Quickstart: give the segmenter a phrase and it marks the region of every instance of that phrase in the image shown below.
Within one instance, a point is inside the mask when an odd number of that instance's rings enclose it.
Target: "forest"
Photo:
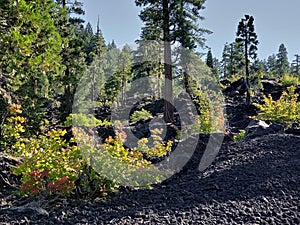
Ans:
[[[299,135],[300,111],[300,53],[295,55],[290,63],[285,43],[281,44],[276,52],[265,59],[258,59],[259,35],[255,29],[255,17],[247,14],[237,22],[235,40],[224,43],[222,58],[213,57],[213,50],[204,43],[212,31],[201,26],[202,14],[206,0],[185,1],[162,0],[158,1],[134,0],[136,6],[140,7],[140,18],[144,25],[134,46],[127,44],[119,48],[113,40],[104,40],[99,21],[94,31],[90,22],[82,19],[85,13],[83,9],[84,0],[0,0],[0,149],[1,159],[16,161],[7,174],[1,166],[0,181],[1,199],[9,193],[17,198],[42,199],[59,202],[65,199],[95,199],[126,190],[151,190],[158,184],[186,171],[191,164],[190,159],[197,154],[200,140],[209,139],[219,150],[226,143],[239,145],[256,137],[282,132]],[[216,155],[211,159],[202,152],[205,163],[193,165],[203,172],[209,169]],[[0,206],[7,206],[5,199]],[[256,127],[253,133],[253,123]]]

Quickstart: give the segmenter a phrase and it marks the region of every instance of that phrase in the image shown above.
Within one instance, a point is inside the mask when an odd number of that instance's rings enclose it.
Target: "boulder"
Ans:
[[[228,96],[231,97],[233,97],[237,95],[243,95],[245,94],[247,89],[245,80],[244,78],[240,78],[240,79],[232,83],[231,84],[231,85],[223,90],[223,93]]]
[[[219,82],[223,85],[228,86],[232,83],[227,79],[223,79],[225,80],[222,80]]]
[[[290,126],[289,126],[285,129],[285,133],[287,134],[300,135],[300,124],[298,123],[294,123]]]
[[[272,96],[273,100],[278,100],[281,96],[284,90],[284,88],[277,82],[273,79],[267,78],[263,78],[261,81],[261,82],[263,86],[263,91],[264,95],[268,96],[270,94]]]
[[[252,120],[248,125],[245,130],[246,131],[245,136],[245,138],[246,140],[251,139],[262,136],[277,133],[283,133],[284,129],[284,125],[283,125],[276,123],[269,125],[265,122],[260,120]]]

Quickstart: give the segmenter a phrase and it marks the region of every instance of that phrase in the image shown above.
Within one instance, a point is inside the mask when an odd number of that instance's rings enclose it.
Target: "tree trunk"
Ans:
[[[164,112],[164,119],[166,123],[172,123],[173,121],[174,112],[173,103],[173,96],[172,75],[171,54],[170,35],[170,31],[169,4],[169,0],[164,0],[163,3],[163,13],[164,17],[163,22],[163,30],[164,52],[164,65],[165,81]]]
[[[73,92],[70,84],[67,84],[65,88],[65,94],[64,92],[65,102],[66,100],[65,105],[64,111],[63,113],[65,117],[64,116],[64,120],[72,111],[73,100],[74,94]],[[68,66],[65,72],[65,76],[68,77],[70,76],[70,72]]]
[[[33,91],[34,95],[33,102],[36,107],[37,99],[37,94],[38,90],[37,92],[38,86],[38,79],[36,75],[35,74],[34,80],[34,84]]]
[[[249,75],[249,67],[248,50],[248,41],[246,36],[245,45],[245,59],[246,63],[245,61],[246,77],[246,105],[250,105],[250,92]]]

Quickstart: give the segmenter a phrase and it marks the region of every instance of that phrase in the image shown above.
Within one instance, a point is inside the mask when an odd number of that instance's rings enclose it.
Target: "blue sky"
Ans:
[[[211,48],[214,56],[220,58],[225,43],[234,41],[238,23],[245,14],[249,14],[255,17],[255,29],[260,43],[258,54],[259,58],[263,59],[274,53],[278,53],[280,43],[284,43],[288,51],[290,61],[296,53],[300,53],[300,27],[299,20],[300,0],[287,0],[283,1],[275,0],[206,0],[205,7],[207,8],[201,12],[205,16],[205,20],[200,22],[200,26],[211,30],[213,34],[206,36],[207,40],[206,44]],[[90,22],[95,28],[97,21],[97,17],[100,16],[100,27],[106,41],[109,42],[114,39],[117,45],[130,44],[139,38],[140,32],[143,25],[138,16],[140,8],[136,7],[133,0],[82,0],[86,14],[84,19]]]

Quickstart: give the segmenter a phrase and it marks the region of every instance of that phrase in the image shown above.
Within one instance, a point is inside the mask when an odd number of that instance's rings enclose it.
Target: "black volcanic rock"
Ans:
[[[246,92],[246,83],[244,78],[240,78],[240,79],[230,84],[230,86],[224,89],[223,92],[226,95],[230,97],[232,97],[236,95],[244,95]]]
[[[263,78],[261,81],[261,82],[263,86],[263,92],[265,96],[271,95],[273,100],[278,100],[281,96],[284,90],[284,88],[277,82],[273,79],[267,78]]]
[[[130,224],[245,224],[299,224],[299,204],[300,198],[299,194],[300,172],[300,137],[296,136],[283,134],[279,135],[269,135],[237,143],[223,144],[216,159],[210,167],[200,174],[197,165],[201,159],[195,157],[191,167],[185,172],[173,177],[168,182],[154,185],[152,189],[132,189],[124,188],[117,192],[110,194],[104,199],[77,200],[73,198],[59,199],[54,203],[46,202],[36,198],[31,200],[39,210],[32,210],[32,204],[30,204],[30,198],[25,201],[17,198],[12,194],[6,194],[5,198],[1,197],[2,204],[0,208],[0,224]],[[3,193],[4,189],[0,187],[0,192]]]

